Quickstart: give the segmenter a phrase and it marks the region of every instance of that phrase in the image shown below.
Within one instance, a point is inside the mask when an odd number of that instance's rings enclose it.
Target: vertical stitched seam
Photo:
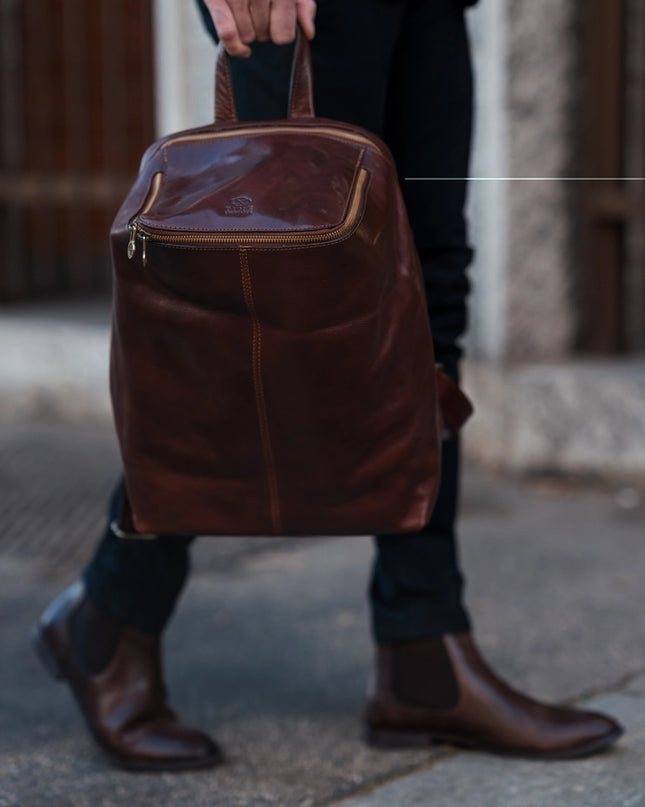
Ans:
[[[290,103],[289,116],[293,115],[294,111],[294,104],[295,98],[297,98],[300,92],[301,76],[299,70],[295,70],[294,81],[293,83],[292,90],[291,105]],[[296,48],[299,46],[296,44]],[[295,69],[295,63],[293,68]]]
[[[275,534],[280,535],[282,530],[276,470],[271,441],[264,390],[262,379],[262,333],[260,323],[255,306],[253,295],[247,250],[240,248],[240,265],[244,297],[252,322],[252,369],[258,419],[268,480],[272,525]]]

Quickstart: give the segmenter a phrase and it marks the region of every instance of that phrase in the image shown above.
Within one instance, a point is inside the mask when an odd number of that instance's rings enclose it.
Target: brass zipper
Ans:
[[[129,225],[130,236],[127,249],[127,254],[129,259],[133,258],[136,252],[136,239],[138,235],[142,239],[142,260],[144,268],[147,263],[147,235],[140,230],[136,221],[139,216],[144,215],[150,210],[158,194],[163,176],[163,172],[156,172],[153,176],[151,186],[143,206]]]
[[[361,168],[352,194],[347,214],[343,223],[332,229],[321,232],[283,233],[238,232],[234,233],[178,233],[174,231],[145,227],[137,220],[150,210],[159,192],[163,173],[158,171],[153,177],[151,188],[143,208],[129,224],[130,236],[127,252],[128,258],[132,259],[136,252],[138,237],[142,244],[142,260],[144,267],[147,262],[147,246],[149,241],[169,245],[188,246],[192,245],[206,247],[211,246],[234,245],[240,247],[247,247],[257,245],[291,245],[298,246],[329,242],[341,239],[352,231],[360,214],[363,200],[363,192],[369,176],[368,169]]]
[[[378,144],[374,139],[356,132],[351,132],[329,126],[305,126],[301,127],[285,125],[254,127],[250,126],[215,132],[210,132],[194,134],[179,135],[166,141],[159,148],[164,148],[177,143],[212,140],[257,134],[272,133],[305,134],[322,134],[334,136],[346,140],[378,148]]]

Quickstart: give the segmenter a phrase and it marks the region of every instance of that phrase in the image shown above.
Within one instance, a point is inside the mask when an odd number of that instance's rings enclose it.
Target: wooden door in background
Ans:
[[[645,351],[645,182],[632,179],[645,176],[645,7],[642,0],[588,0],[585,7],[587,29],[586,48],[587,81],[586,85],[584,127],[586,138],[586,175],[600,180],[580,183],[580,195],[582,216],[581,241],[581,267],[582,315],[580,343],[581,350],[606,354]]]
[[[135,175],[142,153],[154,137],[152,28],[152,0],[2,0],[0,7],[0,301],[89,294],[109,289],[108,228]]]

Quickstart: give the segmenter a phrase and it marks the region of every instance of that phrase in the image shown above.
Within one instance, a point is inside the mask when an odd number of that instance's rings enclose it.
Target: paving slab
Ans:
[[[627,736],[610,752],[586,760],[542,763],[497,758],[483,754],[458,754],[430,766],[425,770],[405,776],[361,796],[333,802],[334,807],[453,807],[568,807],[643,807],[645,803],[645,777],[643,768],[645,756],[645,699],[622,694],[614,694],[592,699],[583,705],[617,715],[627,729]]]
[[[531,790],[533,801],[520,802],[516,791],[530,771],[544,771],[545,782],[560,766],[512,762],[440,747],[430,752],[379,752],[365,748],[360,737],[360,706],[371,657],[366,590],[372,553],[371,539],[199,539],[194,551],[194,573],[166,638],[168,677],[174,703],[183,715],[212,732],[224,747],[228,762],[216,771],[176,775],[134,775],[111,769],[90,742],[66,687],[52,683],[31,653],[27,633],[42,607],[75,575],[96,541],[109,488],[119,466],[110,429],[41,424],[0,427],[0,622],[3,638],[3,662],[0,667],[0,807],[155,805],[261,806],[294,807],[332,803],[419,771],[424,774],[458,763],[470,766],[461,781],[489,782],[491,802],[504,807],[588,803],[558,801],[550,789],[540,802],[540,783]],[[642,728],[638,721],[645,690],[645,655],[643,514],[634,498],[607,488],[584,489],[566,479],[536,480],[529,485],[468,470],[464,481],[461,553],[468,580],[467,595],[483,650],[496,668],[516,684],[551,700],[570,700],[600,692],[617,693],[599,703],[633,728],[616,753],[563,767],[572,778],[587,770],[589,786],[609,799],[615,788],[614,775],[626,782],[628,802],[590,801],[588,805],[641,804],[636,779],[642,772]],[[453,786],[451,805],[463,803],[449,769],[445,776],[446,800]],[[14,521],[32,513],[32,527],[19,533]],[[559,785],[568,799],[581,779]],[[435,805],[435,795],[425,790],[425,803]]]
[[[170,776],[135,775],[112,770],[90,742],[66,687],[52,683],[33,656],[26,640],[31,622],[61,583],[37,583],[14,561],[10,576],[14,582],[3,591],[1,602],[5,641],[12,658],[0,671],[0,707],[3,729],[0,739],[0,804],[67,807],[132,803],[137,805],[276,805],[280,807],[315,804],[352,792],[364,783],[399,775],[427,761],[427,753],[415,751],[387,755],[365,748],[360,737],[359,711],[371,654],[363,593],[371,547],[366,539],[311,542],[262,555],[254,553],[238,571],[197,573],[167,638],[168,681],[176,706],[185,717],[212,732],[225,749],[228,763],[216,771]]]
[[[627,681],[625,685],[622,689],[623,692],[627,694],[645,697],[645,673],[634,677]]]

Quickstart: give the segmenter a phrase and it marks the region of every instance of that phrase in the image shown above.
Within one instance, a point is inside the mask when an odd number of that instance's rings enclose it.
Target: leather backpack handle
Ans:
[[[289,98],[289,117],[315,117],[313,94],[313,70],[310,46],[306,37],[298,24],[296,36],[291,76]],[[231,59],[221,43],[217,47],[215,75],[215,122],[237,121],[237,116],[231,66]]]
[[[310,44],[300,25],[298,25],[295,44],[290,84],[289,99],[289,117],[315,117],[313,86],[313,67]]]
[[[222,43],[220,42],[217,48],[216,56],[215,75],[215,122],[232,121],[237,121],[237,115],[233,85],[231,65],[231,60]]]

